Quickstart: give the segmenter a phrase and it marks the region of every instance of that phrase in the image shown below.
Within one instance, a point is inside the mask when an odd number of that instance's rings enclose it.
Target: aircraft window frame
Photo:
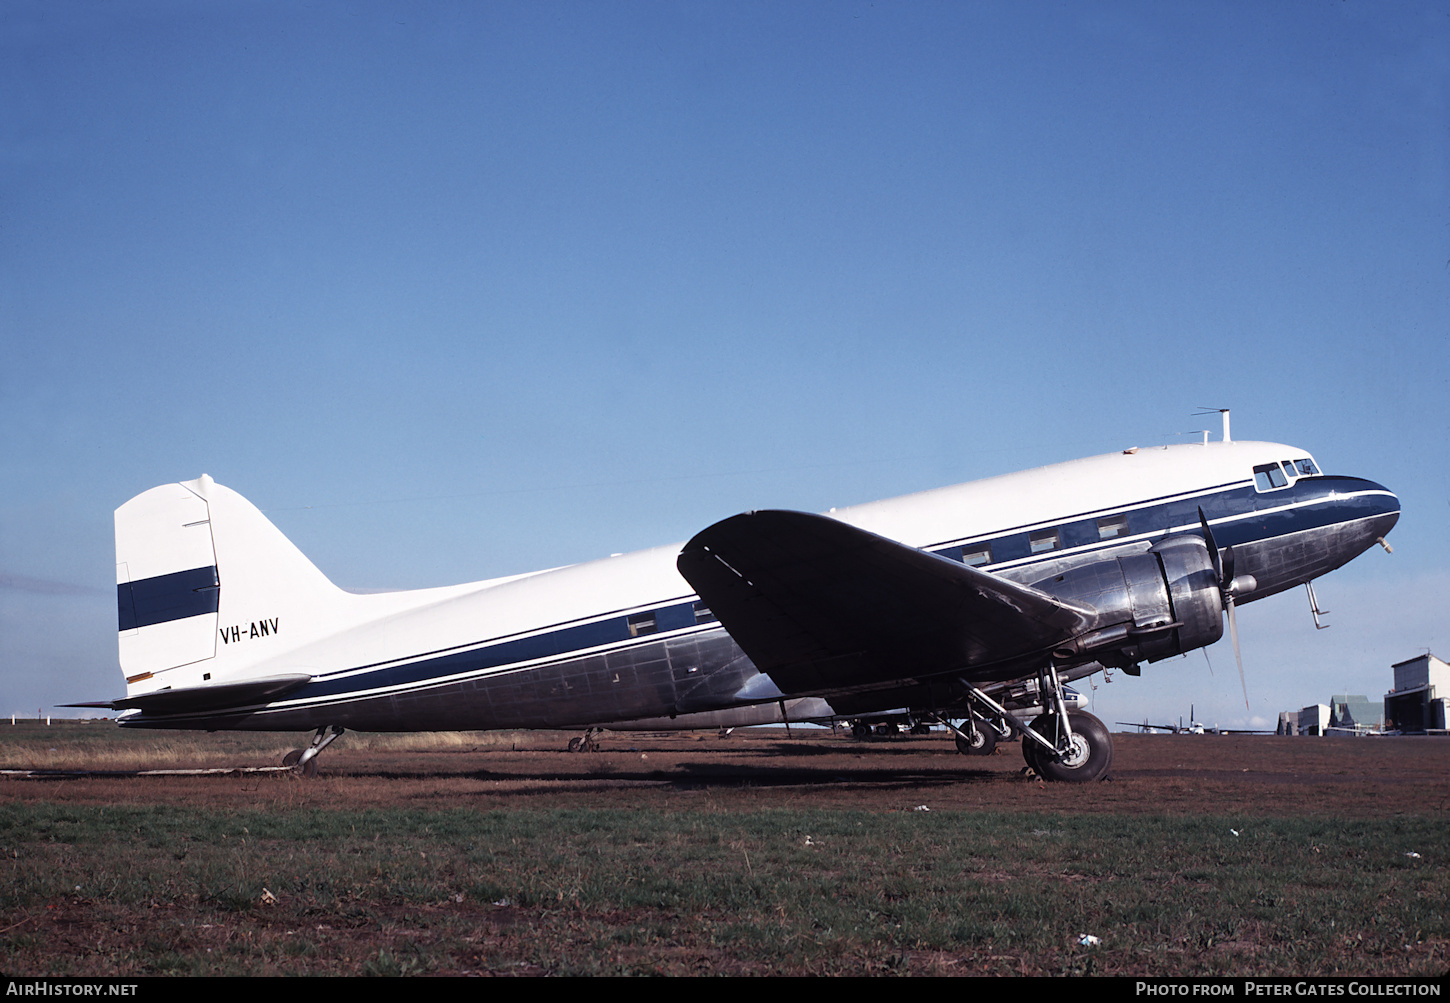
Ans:
[[[1098,537],[1100,541],[1120,539],[1130,535],[1130,531],[1127,512],[1115,515],[1103,517],[1097,520]]]
[[[627,624],[630,637],[640,637],[655,633],[659,630],[657,615],[655,611],[648,611],[634,614],[627,617]]]
[[[1061,536],[1059,530],[1054,528],[1032,532],[1028,535],[1029,550],[1032,555],[1054,552],[1061,549]]]
[[[1320,476],[1321,472],[1317,467],[1311,457],[1303,457],[1292,461],[1292,467],[1298,471],[1297,476]]]
[[[1279,463],[1275,462],[1253,466],[1253,471],[1256,491],[1263,493],[1282,489],[1288,487],[1290,483]],[[1275,483],[1276,477],[1279,483]]]
[[[989,541],[972,545],[963,545],[962,550],[962,562],[966,565],[972,567],[979,567],[993,563],[992,547]]]

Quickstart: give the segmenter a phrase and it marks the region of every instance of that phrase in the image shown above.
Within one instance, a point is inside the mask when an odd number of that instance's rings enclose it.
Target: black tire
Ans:
[[[295,767],[300,760],[303,753],[302,749],[293,749],[284,756],[282,763],[283,767]]]
[[[860,721],[858,721],[852,724],[852,735],[855,740],[865,740],[871,737],[872,732],[870,724]]]
[[[583,737],[576,736],[570,739],[567,745],[568,751],[572,753],[580,752],[584,749],[585,741]]]
[[[1031,770],[1040,776],[1042,772],[1039,756],[1040,752],[1045,752],[1037,742],[1027,737],[1023,737],[1021,743],[1024,761]]]
[[[976,722],[975,734],[968,732],[968,738],[957,736],[955,740],[957,749],[960,754],[972,756],[983,756],[990,755],[994,752],[997,742],[997,734],[983,722]]]
[[[1113,752],[1111,737],[1105,725],[1093,715],[1083,712],[1069,712],[1069,723],[1073,736],[1073,750],[1061,759],[1050,757],[1034,742],[1024,741],[1024,757],[1037,773],[1046,780],[1069,782],[1088,782],[1101,779],[1111,767]],[[1050,739],[1055,735],[1055,722],[1051,715],[1043,715],[1033,722],[1032,729]]]

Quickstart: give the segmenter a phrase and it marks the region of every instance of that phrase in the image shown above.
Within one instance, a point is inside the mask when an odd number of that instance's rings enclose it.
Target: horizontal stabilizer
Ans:
[[[292,673],[245,680],[240,682],[212,684],[176,689],[165,689],[109,702],[97,702],[61,705],[69,707],[108,708],[114,710],[138,709],[150,714],[169,714],[224,710],[268,702],[305,685],[312,677],[305,673]]]

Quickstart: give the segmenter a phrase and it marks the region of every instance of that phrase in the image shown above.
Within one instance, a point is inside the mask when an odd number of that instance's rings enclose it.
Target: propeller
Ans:
[[[1250,710],[1236,623],[1236,596],[1253,591],[1258,583],[1249,575],[1236,579],[1234,575],[1234,554],[1231,545],[1220,554],[1203,510],[1200,506],[1198,512],[1205,540],[1222,595],[1223,605],[1227,616],[1231,643],[1237,664],[1244,696],[1246,710]]]

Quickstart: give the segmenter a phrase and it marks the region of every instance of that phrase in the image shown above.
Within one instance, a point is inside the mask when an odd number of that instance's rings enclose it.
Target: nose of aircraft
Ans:
[[[1353,488],[1345,500],[1354,510],[1354,518],[1369,518],[1373,537],[1382,537],[1396,525],[1400,516],[1400,502],[1395,494],[1381,484],[1364,479],[1350,478]]]

